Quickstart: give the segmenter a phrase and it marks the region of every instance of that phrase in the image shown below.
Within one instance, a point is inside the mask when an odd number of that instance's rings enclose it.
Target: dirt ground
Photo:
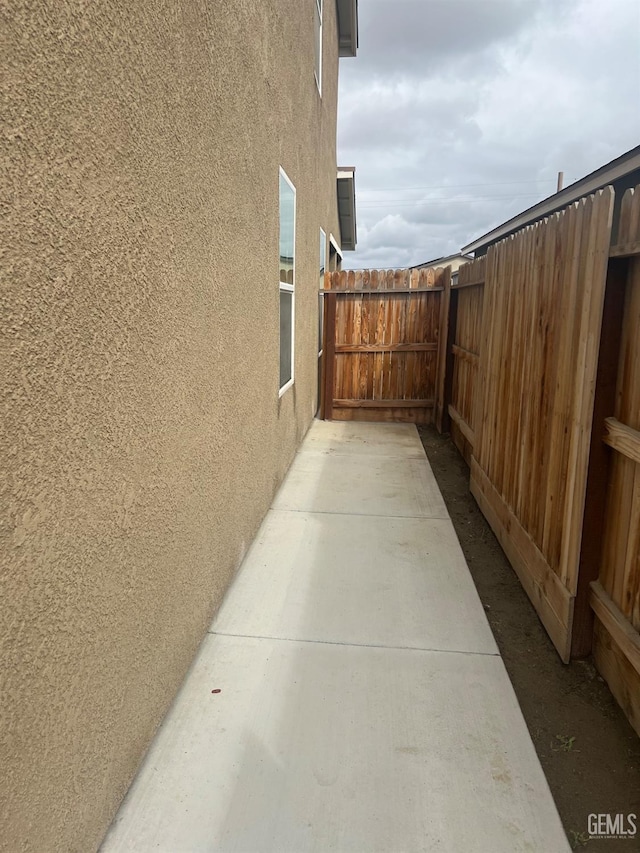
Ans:
[[[640,741],[589,659],[564,665],[560,660],[519,581],[468,489],[469,470],[447,434],[441,437],[432,427],[420,427],[419,432],[433,471],[442,492],[479,594],[511,680],[570,842],[574,849],[592,851],[640,851]],[[637,814],[639,826],[635,839],[589,839],[589,813]]]

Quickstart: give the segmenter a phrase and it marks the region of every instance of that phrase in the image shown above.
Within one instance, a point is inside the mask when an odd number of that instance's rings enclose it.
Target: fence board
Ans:
[[[603,439],[605,443],[625,456],[637,463],[640,463],[640,431],[633,429],[625,424],[620,423],[616,418],[610,417],[605,420],[606,433]]]
[[[594,639],[594,618],[592,608],[591,584],[599,577],[606,518],[607,487],[612,453],[601,439],[605,432],[607,419],[615,407],[620,341],[620,330],[623,324],[623,313],[626,281],[625,262],[614,261],[609,263],[603,312],[593,417],[580,561],[574,613],[572,639],[572,656],[583,657],[591,652]]]

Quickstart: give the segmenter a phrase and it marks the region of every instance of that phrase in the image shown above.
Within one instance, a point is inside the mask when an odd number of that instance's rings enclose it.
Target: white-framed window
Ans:
[[[323,351],[323,331],[324,309],[324,277],[326,266],[326,259],[327,243],[326,232],[320,227],[319,260],[319,265],[320,269],[319,276],[319,289],[318,308],[319,312],[318,333],[318,356],[321,356]]]
[[[280,397],[294,382],[295,314],[295,237],[296,215],[296,189],[282,168],[279,169],[279,265],[280,331],[279,390]]]
[[[330,272],[341,270],[342,266],[342,253],[332,234],[330,234],[329,243],[329,264],[328,268]]]
[[[314,20],[315,36],[315,63],[314,74],[320,95],[322,95],[322,56],[323,14],[323,0],[315,0]]]

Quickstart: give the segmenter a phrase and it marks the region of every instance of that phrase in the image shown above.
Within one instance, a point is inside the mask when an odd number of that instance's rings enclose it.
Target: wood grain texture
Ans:
[[[596,616],[594,632],[593,657],[596,667],[606,681],[612,693],[623,710],[636,732],[640,735],[640,677],[621,649],[616,640]]]
[[[610,257],[615,258],[623,258],[632,257],[640,255],[640,241],[623,244],[619,244],[611,248],[610,253]]]
[[[634,628],[603,588],[599,582],[592,582],[591,587],[591,603],[594,611],[603,626],[616,642],[621,651],[640,676],[640,634]]]
[[[333,402],[333,408],[415,408],[433,408],[436,402],[432,399],[414,399],[410,400],[400,399],[380,399],[376,400],[356,399],[335,399]]]
[[[622,423],[615,418],[611,417],[605,419],[605,427],[606,431],[603,440],[607,445],[625,456],[636,463],[640,463],[640,431],[632,428]]]
[[[531,537],[481,469],[473,457],[471,463],[471,492],[493,530],[543,623],[562,660],[568,663],[570,656],[570,637],[565,627],[571,623],[574,600],[548,565],[544,557]]]
[[[449,405],[449,414],[451,419],[458,428],[464,439],[468,442],[471,447],[473,447],[475,442],[475,436],[473,432],[457,410],[455,409],[453,405]]]
[[[626,264],[620,261],[609,262],[603,313],[593,418],[580,559],[572,635],[572,657],[584,657],[592,651],[594,626],[594,619],[591,604],[591,583],[599,577],[603,542],[606,525],[607,486],[611,469],[612,454],[602,440],[607,417],[614,409],[615,404],[621,330],[625,298]]]

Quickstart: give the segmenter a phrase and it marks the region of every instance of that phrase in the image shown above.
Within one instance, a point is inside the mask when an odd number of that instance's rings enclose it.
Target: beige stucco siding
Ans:
[[[0,227],[3,428],[0,432],[1,503],[1,592],[0,849],[4,851],[88,851],[96,849],[313,415],[317,385],[317,307],[319,227],[337,235],[335,146],[338,50],[334,3],[325,1],[323,96],[319,98],[313,74],[313,0],[104,2],[10,0],[0,13],[3,129],[0,138],[3,180]],[[297,189],[295,385],[279,400],[278,167],[283,166]]]

